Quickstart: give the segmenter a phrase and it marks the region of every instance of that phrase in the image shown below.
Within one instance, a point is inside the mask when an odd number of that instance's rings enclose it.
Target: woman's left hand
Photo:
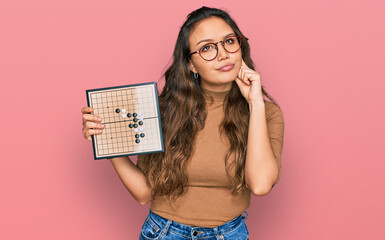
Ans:
[[[242,94],[249,104],[252,103],[264,103],[263,98],[260,78],[260,74],[253,70],[249,68],[246,64],[242,58],[242,65],[239,72],[237,77],[236,80],[235,80]]]

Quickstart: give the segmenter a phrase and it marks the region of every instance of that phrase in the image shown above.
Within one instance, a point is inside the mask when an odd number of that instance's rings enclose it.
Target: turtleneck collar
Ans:
[[[218,91],[210,90],[202,88],[202,90],[203,92],[208,94],[209,96],[213,97],[214,102],[223,102],[226,96],[230,91],[231,90],[222,91]],[[207,97],[204,93],[204,98],[207,100],[211,101],[209,97]]]

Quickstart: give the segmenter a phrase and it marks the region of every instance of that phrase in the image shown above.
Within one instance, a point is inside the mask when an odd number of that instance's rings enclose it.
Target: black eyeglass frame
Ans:
[[[238,51],[239,51],[240,48],[241,50],[242,42],[243,37],[234,35],[233,35],[226,37],[224,40],[216,42],[217,43],[208,43],[201,47],[199,50],[192,52],[189,54],[189,58],[191,58],[191,55],[197,53],[206,61],[211,61],[215,59],[217,57],[218,53],[218,44],[221,43],[224,49],[229,53],[234,53]],[[216,49],[216,54],[214,58],[210,60],[205,59],[201,54],[202,49],[208,44],[214,44]],[[232,37],[236,37],[238,40],[240,45],[238,50],[237,50],[233,52],[228,51],[225,47],[225,43],[224,42],[228,39]]]

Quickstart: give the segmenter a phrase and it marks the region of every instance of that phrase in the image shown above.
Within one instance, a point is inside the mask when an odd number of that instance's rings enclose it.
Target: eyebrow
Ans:
[[[206,39],[199,41],[196,45],[196,46],[200,44],[202,42],[206,42],[213,41],[213,39]],[[225,36],[222,38],[225,38],[231,35],[235,35],[235,33],[230,33]]]

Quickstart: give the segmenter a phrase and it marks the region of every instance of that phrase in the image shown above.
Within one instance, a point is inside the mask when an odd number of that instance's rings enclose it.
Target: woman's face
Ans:
[[[223,91],[230,90],[233,82],[236,78],[242,64],[242,56],[241,49],[234,53],[229,53],[224,49],[222,44],[218,43],[218,53],[216,58],[211,61],[206,61],[197,53],[191,55],[190,66],[190,70],[200,75],[202,88],[217,91]],[[233,29],[221,18],[213,16],[200,21],[195,26],[189,38],[190,52],[196,51],[208,43],[215,43],[223,40],[231,33],[235,35]],[[219,69],[226,65],[233,65],[232,69],[226,71]]]

